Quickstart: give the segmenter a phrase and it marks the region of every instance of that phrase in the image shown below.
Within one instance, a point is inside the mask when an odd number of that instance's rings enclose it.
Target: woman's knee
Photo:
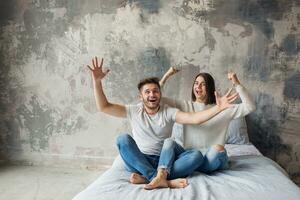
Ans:
[[[134,141],[132,137],[133,136],[131,136],[128,134],[122,134],[118,136],[117,139],[117,146],[124,145],[131,145]]]
[[[216,144],[212,146],[214,149],[220,152],[224,152],[225,150],[224,145]]]
[[[168,138],[164,140],[163,148],[169,148],[173,147],[176,143],[172,138]]]

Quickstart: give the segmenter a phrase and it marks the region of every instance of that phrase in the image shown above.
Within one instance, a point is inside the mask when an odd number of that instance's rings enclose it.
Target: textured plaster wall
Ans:
[[[2,159],[54,165],[65,161],[73,165],[96,166],[100,163],[109,163],[117,153],[114,143],[117,134],[131,129],[126,121],[104,115],[96,111],[90,75],[84,67],[94,55],[104,56],[105,66],[112,70],[105,81],[104,87],[108,97],[111,101],[124,104],[138,101],[136,86],[139,79],[149,76],[161,76],[173,64],[177,64],[183,70],[170,81],[165,91],[168,96],[185,99],[189,99],[191,83],[194,75],[200,71],[206,71],[212,73],[217,81],[217,86],[223,91],[230,85],[226,78],[226,72],[231,69],[237,72],[241,80],[249,89],[257,104],[257,110],[248,117],[250,139],[265,155],[275,160],[288,171],[295,181],[300,181],[300,67],[300,2],[296,0],[183,0],[173,1],[145,0],[113,1],[95,0],[12,0],[0,2],[0,155]]]

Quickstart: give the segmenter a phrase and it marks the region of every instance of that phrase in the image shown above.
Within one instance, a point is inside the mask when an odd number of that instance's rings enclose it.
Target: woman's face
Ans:
[[[206,84],[204,78],[202,76],[198,76],[195,81],[193,87],[193,92],[196,98],[197,103],[198,102],[205,103],[207,99],[206,86]]]

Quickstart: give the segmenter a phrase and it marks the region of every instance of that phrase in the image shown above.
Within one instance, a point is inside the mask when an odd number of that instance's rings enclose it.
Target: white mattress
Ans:
[[[188,200],[212,200],[216,199],[225,200],[269,200],[300,200],[300,189],[287,176],[285,172],[281,167],[271,160],[261,155],[259,151],[252,145],[225,145],[230,157],[230,166],[228,170],[219,171],[209,175],[196,172],[188,178],[189,185],[185,188],[181,189],[173,189],[167,188],[148,191],[143,189],[143,185],[135,185],[128,182],[130,173],[125,170],[123,160],[118,156],[114,162],[112,167],[101,176],[83,191],[76,195],[73,200],[118,200],[116,199],[129,200],[133,199],[150,200],[185,199]]]

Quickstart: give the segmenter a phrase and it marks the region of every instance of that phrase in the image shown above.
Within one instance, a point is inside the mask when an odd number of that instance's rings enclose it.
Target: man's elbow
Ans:
[[[109,104],[105,105],[97,105],[97,108],[99,112],[107,113],[108,107],[109,109]]]
[[[104,111],[105,109],[105,108],[98,106],[97,105],[97,110],[100,112],[106,112]]]

